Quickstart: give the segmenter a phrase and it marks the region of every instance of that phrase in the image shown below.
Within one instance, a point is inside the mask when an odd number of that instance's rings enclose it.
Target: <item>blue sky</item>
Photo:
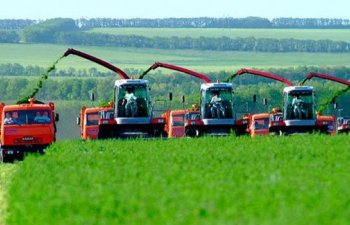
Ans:
[[[271,19],[279,17],[318,18],[337,18],[350,19],[350,14],[349,10],[350,0],[247,0],[174,0],[170,1],[162,0],[82,0],[5,0],[1,2],[0,13],[0,19],[44,19],[60,17],[71,18],[147,18],[192,17],[233,17],[238,18],[250,16],[257,16]]]

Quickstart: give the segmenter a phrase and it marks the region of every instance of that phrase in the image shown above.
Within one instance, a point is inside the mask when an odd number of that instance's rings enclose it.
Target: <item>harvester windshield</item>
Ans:
[[[201,89],[201,114],[204,119],[209,119],[213,118],[220,119],[233,119],[233,102],[232,85],[224,83],[212,83],[210,84],[203,84]]]
[[[125,80],[116,81],[120,84],[116,84],[115,95],[115,102],[118,104],[115,104],[115,113],[116,117],[150,117],[150,100],[149,93],[148,82],[141,80],[137,80],[140,82],[132,82],[132,80],[127,81]]]
[[[314,101],[314,92],[312,87],[302,86],[304,87],[294,87],[286,88],[284,92],[284,112],[285,120],[312,120],[316,117]]]

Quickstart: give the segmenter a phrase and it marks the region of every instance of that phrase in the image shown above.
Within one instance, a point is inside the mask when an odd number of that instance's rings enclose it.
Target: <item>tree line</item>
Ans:
[[[346,80],[350,80],[350,67],[340,66],[335,67],[331,66],[327,67],[309,66],[296,66],[298,67],[280,68],[271,68],[263,69],[264,71],[272,73],[296,82],[300,81],[310,72],[322,73],[332,75]],[[114,72],[106,71],[102,72],[95,67],[91,67],[87,69],[77,69],[73,67],[70,67],[66,69],[56,69],[50,72],[50,77],[75,78],[118,78]],[[38,76],[43,73],[48,69],[43,67],[29,65],[25,66],[17,63],[8,63],[4,64],[0,64],[0,77],[5,76],[20,77],[24,76],[31,77]],[[157,75],[153,77],[151,72],[146,78],[156,82],[159,81],[165,83],[177,82],[176,83],[193,82],[193,78],[182,73],[175,72],[170,74],[164,74],[160,71],[157,71]],[[269,83],[272,81],[263,77],[259,77],[251,75],[247,75],[243,76],[238,76],[235,81],[240,85],[246,85],[262,83]],[[223,71],[211,72],[207,72],[199,71],[209,76],[213,80],[224,80],[237,71],[229,71],[221,70]],[[143,70],[132,68],[122,68],[127,74],[140,75],[143,71]],[[258,70],[260,68],[252,68]]]
[[[199,17],[197,18],[159,18],[151,19],[139,18],[127,19],[105,18],[94,18],[88,19],[82,18],[73,20],[76,25],[81,29],[87,29],[105,27],[115,27],[119,28],[124,27],[138,27],[161,28],[293,28],[316,29],[346,29],[350,28],[350,19],[328,18],[275,18],[270,20],[266,18],[256,17],[235,18],[231,17],[218,18],[206,17]],[[5,29],[21,29],[34,24],[45,22],[45,20],[12,19],[11,19],[0,19],[0,30]]]
[[[263,38],[247,37],[243,38],[239,37],[235,38],[223,37],[201,37],[197,38],[183,37],[148,37],[133,35],[115,35],[95,33],[75,32],[59,34],[54,42],[61,44],[78,45],[109,46],[120,47],[143,48],[172,49],[187,49],[202,50],[225,51],[245,51],[268,52],[350,52],[350,43],[343,41],[319,40],[302,40],[290,38],[288,39]]]
[[[70,45],[103,46],[136,48],[178,49],[208,50],[217,51],[244,51],[267,52],[316,52],[339,53],[345,53],[350,52],[350,42],[325,40],[300,40],[291,38],[289,39],[262,38],[249,37],[243,38],[239,37],[235,38],[221,37],[216,38],[208,37],[191,38],[189,37],[155,37],[151,38],[142,36],[130,35],[113,35],[96,33],[76,32],[52,32],[49,28],[46,32],[42,30],[38,31],[30,30],[25,32],[23,36],[26,43],[46,43]],[[20,35],[14,32],[0,32],[0,43],[20,43]]]

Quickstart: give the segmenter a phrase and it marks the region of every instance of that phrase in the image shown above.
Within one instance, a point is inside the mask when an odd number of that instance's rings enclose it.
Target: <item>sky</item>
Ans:
[[[270,19],[282,17],[307,18],[335,18],[350,19],[350,0],[175,0],[171,1],[161,0],[62,0],[3,0],[0,9],[0,19],[43,19],[56,18],[72,18],[74,19],[83,18],[166,18],[173,17],[178,18],[201,17],[215,17],[219,18],[228,17],[241,18],[251,16],[261,17]]]

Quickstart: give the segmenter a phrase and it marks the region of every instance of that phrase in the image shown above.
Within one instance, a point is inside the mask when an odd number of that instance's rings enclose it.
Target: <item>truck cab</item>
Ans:
[[[99,130],[99,122],[100,118],[104,118],[108,119],[112,117],[113,119],[113,108],[112,106],[100,107],[94,107],[88,108],[84,106],[84,107],[81,108],[80,116],[78,119],[77,124],[80,125],[80,129],[81,137],[83,140],[92,139],[97,139]]]
[[[271,114],[269,113],[261,113],[257,114],[254,114],[251,116],[249,129],[251,137],[260,136],[265,136],[270,134],[269,130],[270,118]]]
[[[46,104],[38,102],[34,99],[30,99],[28,104],[10,105],[1,106],[2,123],[1,128],[1,157],[3,161],[10,162],[16,159],[23,159],[25,153],[30,152],[35,152],[44,153],[46,148],[56,140],[56,127],[55,122],[58,121],[58,116],[54,111],[54,103],[50,102]]]

